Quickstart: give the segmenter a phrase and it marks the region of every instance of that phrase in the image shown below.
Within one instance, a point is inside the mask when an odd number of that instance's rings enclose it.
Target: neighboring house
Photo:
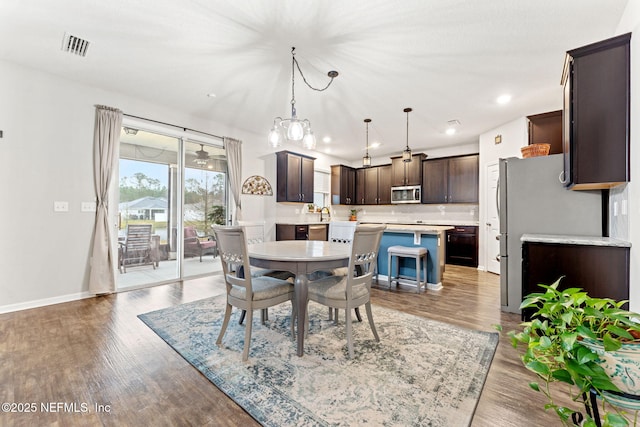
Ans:
[[[147,196],[133,201],[119,203],[119,212],[122,219],[140,219],[158,221],[167,221],[167,210],[168,204],[166,198],[163,198]]]

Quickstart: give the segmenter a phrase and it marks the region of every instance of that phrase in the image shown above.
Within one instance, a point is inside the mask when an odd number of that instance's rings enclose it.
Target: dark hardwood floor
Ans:
[[[178,284],[172,284],[0,315],[0,366],[1,402],[15,403],[13,409],[23,412],[1,412],[0,419],[1,426],[142,426],[249,426],[258,424],[175,352],[137,318],[138,314],[223,293],[224,289],[220,275]],[[410,287],[388,290],[383,283],[373,289],[373,303],[472,329],[492,331],[494,324],[501,323],[506,330],[517,328],[519,316],[500,312],[499,277],[470,268],[447,265],[442,291],[425,291],[418,296]],[[554,414],[544,412],[542,395],[531,390],[527,384],[535,377],[521,366],[517,353],[503,335],[496,353],[472,423],[473,427],[496,426],[542,426],[561,425]]]

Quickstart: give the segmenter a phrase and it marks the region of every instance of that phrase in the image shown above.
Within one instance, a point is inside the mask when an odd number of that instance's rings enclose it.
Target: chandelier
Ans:
[[[312,87],[307,81],[295,57],[295,47],[291,48],[292,59],[292,88],[291,111],[291,118],[286,118],[276,117],[273,123],[273,127],[269,133],[268,140],[270,146],[274,148],[281,146],[284,138],[291,142],[301,142],[306,149],[315,149],[316,145],[316,140],[312,130],[308,119],[301,120],[297,117],[295,105],[295,69],[297,68],[305,84],[310,88],[316,91],[323,91],[327,89],[338,75],[338,71],[329,71],[327,75],[330,77],[330,81],[324,88],[320,89]]]
[[[407,130],[406,147],[402,154],[402,161],[405,162],[411,162],[412,160],[412,153],[408,143],[409,139],[409,114],[412,110],[412,108],[406,108],[403,110],[407,115]]]
[[[367,118],[368,119],[363,119],[366,124],[366,153],[364,157],[363,158],[363,167],[369,167],[371,164],[371,157],[370,157],[368,152],[369,142],[369,137],[368,139],[369,134],[368,129],[369,131],[369,124],[372,120]]]

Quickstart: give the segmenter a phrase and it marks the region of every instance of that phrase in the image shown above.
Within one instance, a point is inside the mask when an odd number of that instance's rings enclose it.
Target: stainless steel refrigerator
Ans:
[[[522,247],[521,238],[523,234],[542,234],[602,236],[602,191],[576,191],[566,189],[561,182],[563,170],[563,154],[552,155],[525,159],[515,158],[500,159],[497,197],[500,222],[500,261],[501,303],[503,311],[519,313],[519,306],[522,300]]]

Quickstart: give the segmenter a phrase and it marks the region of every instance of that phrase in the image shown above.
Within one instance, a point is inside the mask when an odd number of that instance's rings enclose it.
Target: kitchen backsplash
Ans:
[[[386,222],[409,223],[421,222],[426,224],[443,225],[478,225],[479,216],[477,204],[445,204],[441,205],[421,204],[413,205],[356,206],[342,205],[337,205],[330,208],[332,220],[348,220],[352,207],[358,210],[357,217],[360,222]],[[298,204],[289,204],[277,203],[277,222],[301,223],[306,222],[316,222],[320,220],[320,213],[309,213],[306,205]]]

